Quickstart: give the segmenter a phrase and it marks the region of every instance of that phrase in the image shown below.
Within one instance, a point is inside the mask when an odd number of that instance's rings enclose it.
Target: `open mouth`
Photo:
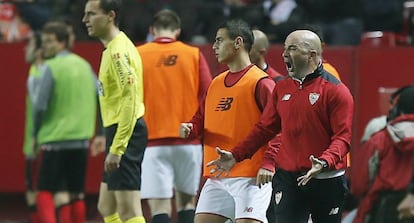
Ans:
[[[285,61],[286,68],[290,73],[293,69],[293,67],[291,63],[289,62],[287,62]]]

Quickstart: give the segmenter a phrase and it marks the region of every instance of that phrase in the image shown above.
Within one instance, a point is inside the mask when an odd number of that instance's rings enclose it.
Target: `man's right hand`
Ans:
[[[224,172],[226,177],[237,162],[230,151],[227,151],[216,146],[216,150],[219,156],[220,157],[215,160],[211,161],[207,163],[207,167],[214,167],[210,170],[210,174],[215,174],[215,177],[220,177]]]
[[[181,123],[179,131],[179,134],[181,138],[188,138],[193,128],[193,124],[191,123]]]
[[[105,172],[110,173],[115,170],[119,168],[120,166],[121,156],[116,155],[114,154],[108,153],[105,160],[104,167]]]
[[[96,156],[105,151],[105,148],[106,140],[105,136],[95,136],[97,137],[93,138],[91,145],[91,154],[93,157]]]

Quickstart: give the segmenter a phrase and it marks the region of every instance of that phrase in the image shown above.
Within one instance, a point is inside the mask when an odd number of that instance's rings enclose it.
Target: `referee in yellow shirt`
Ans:
[[[99,72],[99,98],[102,118],[106,139],[106,157],[104,166],[105,170],[100,188],[98,208],[106,223],[141,223],[145,222],[142,212],[140,200],[141,172],[141,165],[145,148],[147,143],[147,129],[142,117],[144,114],[142,64],[141,59],[134,45],[130,40],[118,27],[120,15],[121,0],[88,0],[85,7],[83,21],[86,25],[89,36],[99,38],[105,47],[102,56]],[[104,137],[97,137],[93,143],[92,150],[103,145]]]

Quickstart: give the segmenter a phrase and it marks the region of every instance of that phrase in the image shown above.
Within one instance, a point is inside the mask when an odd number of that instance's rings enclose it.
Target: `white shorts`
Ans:
[[[207,179],[201,191],[196,210],[196,214],[202,213],[219,215],[231,219],[234,223],[236,219],[254,219],[262,222],[267,223],[266,212],[270,202],[272,188],[271,183],[267,183],[260,188],[255,185],[257,179],[253,178],[236,177],[238,178],[219,178],[221,179],[211,178]]]
[[[173,188],[177,191],[192,195],[196,195],[199,188],[202,164],[202,145],[173,145],[171,146],[155,146],[146,148],[142,165],[142,173],[141,177],[142,181],[141,190],[141,196],[143,199],[156,198],[173,198]]]

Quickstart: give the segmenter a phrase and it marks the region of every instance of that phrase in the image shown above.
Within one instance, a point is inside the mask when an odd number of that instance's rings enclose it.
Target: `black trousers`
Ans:
[[[271,203],[267,211],[267,215],[269,223],[307,223],[310,213],[312,217],[313,223],[340,223],[345,202],[345,198],[348,193],[348,189],[345,176],[341,176],[327,179],[311,179],[306,186],[298,186],[296,179],[300,176],[305,174],[305,172],[291,172],[280,169],[278,169],[273,179],[273,187]]]

